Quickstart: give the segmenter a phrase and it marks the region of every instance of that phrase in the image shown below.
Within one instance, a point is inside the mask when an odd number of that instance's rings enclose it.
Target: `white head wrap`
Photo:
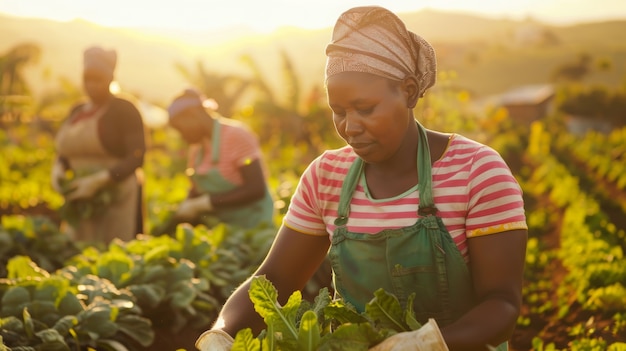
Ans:
[[[427,89],[434,85],[436,78],[436,57],[433,47],[425,40],[407,29],[404,23],[395,14],[384,8],[377,6],[368,7],[355,7],[341,14],[336,23],[333,32],[331,41],[326,48],[327,61],[325,74],[327,80],[330,76],[343,72],[363,72],[377,75],[394,80],[401,80],[409,76],[413,76],[418,80],[421,97]]]
[[[106,50],[98,46],[94,46],[89,48],[84,51],[83,56],[84,70],[92,70],[100,72],[112,79],[113,77],[117,61],[117,55],[116,51],[112,50]]]
[[[191,88],[187,88],[182,94],[175,98],[168,108],[168,113],[171,118],[177,115],[183,111],[189,108],[194,107],[201,107],[203,99],[201,95],[197,90]]]
[[[192,107],[200,107],[215,111],[217,110],[218,106],[217,102],[213,99],[207,99],[201,92],[196,89],[192,88],[186,88],[182,94],[175,98],[169,106],[167,110],[170,118],[172,118],[180,113],[185,110]]]

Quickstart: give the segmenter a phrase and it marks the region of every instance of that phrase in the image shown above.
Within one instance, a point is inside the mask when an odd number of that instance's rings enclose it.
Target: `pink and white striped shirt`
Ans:
[[[265,166],[262,160],[262,153],[258,139],[248,126],[238,120],[219,118],[220,125],[219,163],[215,166],[212,162],[212,140],[206,140],[201,144],[194,144],[189,148],[188,157],[188,168],[192,168],[196,174],[205,174],[216,167],[225,179],[236,185],[244,184],[240,168],[250,163],[255,160],[261,160],[263,169],[265,173]],[[198,156],[202,150],[202,159],[198,161]]]
[[[432,173],[434,202],[440,217],[463,256],[468,260],[466,238],[504,232],[516,229],[527,229],[521,188],[501,156],[492,148],[456,134],[451,137],[444,155],[433,164]],[[291,229],[310,235],[332,235],[342,186],[347,173],[356,156],[351,147],[347,146],[339,149],[326,151],[309,165],[304,173],[292,198],[289,209],[284,218],[284,224]],[[369,196],[365,179],[362,175],[353,195],[347,227],[349,231],[374,234],[384,229],[394,229],[413,225],[418,217],[417,212],[419,201],[417,185],[396,197],[384,199],[374,199]]]

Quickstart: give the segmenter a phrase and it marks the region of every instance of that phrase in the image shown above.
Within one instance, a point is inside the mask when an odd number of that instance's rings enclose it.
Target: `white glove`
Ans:
[[[189,198],[184,201],[180,204],[175,216],[177,218],[185,220],[189,220],[194,219],[198,215],[203,212],[208,212],[213,209],[210,198],[209,194],[204,194],[194,198]]]
[[[403,332],[393,335],[374,347],[369,349],[369,351],[405,351],[409,350],[416,351],[449,351],[435,320],[432,318],[418,330],[407,332]]]
[[[73,181],[70,185],[70,190],[65,198],[68,200],[83,199],[92,197],[97,191],[110,181],[110,176],[108,170],[103,170],[93,174],[83,177],[77,179]]]
[[[51,183],[52,187],[56,192],[61,193],[62,193],[61,185],[60,184],[61,180],[65,178],[65,170],[63,165],[59,161],[55,161],[52,167],[51,174]]]
[[[196,341],[195,345],[198,350],[203,351],[227,351],[231,350],[234,340],[230,335],[222,330],[217,329],[213,330],[208,330],[203,333]]]

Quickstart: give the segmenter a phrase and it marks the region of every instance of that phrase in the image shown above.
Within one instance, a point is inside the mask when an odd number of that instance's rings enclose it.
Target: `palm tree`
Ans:
[[[22,108],[31,102],[30,91],[23,73],[24,67],[29,64],[35,62],[39,59],[41,52],[40,47],[35,44],[29,43],[24,43],[14,47],[0,57],[0,118],[5,119],[12,119],[19,118],[20,112]]]
[[[249,122],[259,134],[262,143],[269,146],[269,157],[273,159],[281,159],[279,153],[287,152],[287,145],[301,151],[293,151],[301,157],[299,164],[307,164],[332,142],[331,138],[335,136],[331,119],[322,102],[323,95],[319,88],[314,87],[305,99],[302,95],[300,80],[290,58],[285,51],[280,51],[282,76],[281,91],[277,93],[270,86],[266,80],[261,69],[252,57],[246,54],[240,58],[249,68],[252,72],[252,83],[257,92],[253,106],[253,116],[249,116]],[[284,94],[282,99],[278,97],[278,93]],[[292,167],[291,162],[287,167]]]

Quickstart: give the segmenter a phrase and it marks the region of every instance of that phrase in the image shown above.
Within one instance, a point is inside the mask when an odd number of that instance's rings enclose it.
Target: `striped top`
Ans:
[[[527,229],[521,188],[503,159],[496,151],[489,147],[459,135],[453,135],[443,156],[433,164],[432,175],[434,200],[438,213],[463,256],[468,259],[466,238],[520,229]],[[332,235],[343,181],[356,155],[349,145],[340,149],[326,151],[309,165],[304,173],[292,198],[289,209],[284,218],[284,224],[293,230],[312,235]],[[369,194],[363,174],[353,194],[347,226],[348,231],[373,234],[385,229],[395,229],[413,225],[418,217],[417,212],[419,197],[417,185],[396,197],[384,199],[373,199]]]
[[[236,185],[243,185],[243,179],[239,168],[255,160],[262,160],[262,153],[257,136],[244,124],[239,121],[230,119],[220,118],[219,123],[221,124],[220,135],[219,164],[215,165],[212,164],[212,149],[211,140],[205,140],[203,144],[195,144],[190,147],[188,155],[188,167],[194,170],[195,174],[205,174],[216,167],[225,179]],[[198,160],[200,151],[202,151],[202,159]]]

